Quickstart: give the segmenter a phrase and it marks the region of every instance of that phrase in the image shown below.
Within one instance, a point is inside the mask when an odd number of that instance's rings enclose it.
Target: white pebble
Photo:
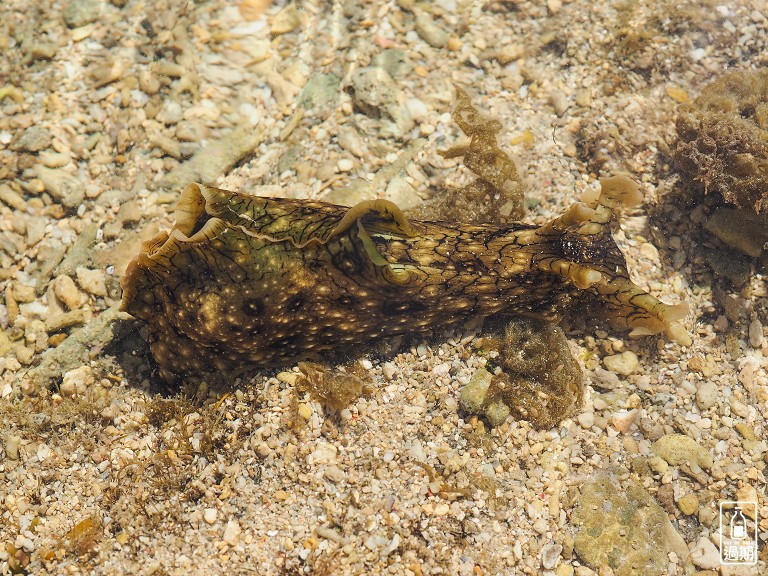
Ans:
[[[38,460],[42,462],[44,460],[48,458],[51,454],[51,450],[49,446],[45,443],[41,443],[38,447],[36,453]]]
[[[307,460],[310,465],[316,465],[333,463],[335,462],[338,449],[334,445],[324,441],[318,441],[316,448],[308,457]]]
[[[341,172],[348,172],[352,170],[354,166],[354,162],[352,160],[345,158],[341,158],[337,163],[338,170]]]
[[[242,530],[236,520],[229,520],[225,528],[223,535],[223,541],[233,547],[238,544],[240,535]]]
[[[33,552],[35,548],[34,543],[30,538],[26,537],[24,537],[21,542],[23,547],[25,551],[29,552]]]
[[[406,107],[415,121],[420,122],[427,119],[429,115],[429,109],[423,101],[417,98],[408,98],[405,103]]]
[[[61,395],[67,397],[72,397],[85,393],[89,385],[93,383],[92,371],[90,367],[86,366],[83,366],[69,371],[64,374],[60,390]]]
[[[717,402],[718,392],[717,387],[712,381],[703,381],[698,387],[696,394],[696,403],[701,410],[706,410],[713,406]]]
[[[583,412],[577,416],[577,420],[582,428],[586,429],[590,429],[594,424],[594,412]]]
[[[731,409],[734,415],[744,418],[748,417],[749,413],[748,407],[743,403],[734,397],[731,397],[730,403],[731,405]]]
[[[399,547],[400,543],[400,538],[399,534],[395,533],[392,539],[388,545],[382,550],[382,556],[385,557],[393,552]]]
[[[562,545],[557,544],[550,542],[542,548],[541,553],[542,567],[546,569],[551,569],[555,568],[560,558],[561,553],[563,549]]]
[[[76,270],[77,282],[84,290],[96,296],[107,296],[104,270],[90,269],[83,267],[77,267]]]
[[[703,48],[697,48],[691,51],[691,57],[694,61],[698,61],[702,59],[706,54],[706,50]]]
[[[442,363],[435,366],[432,370],[435,375],[442,376],[447,375],[450,371],[450,364],[446,363]]]
[[[700,568],[707,569],[715,569],[720,566],[720,553],[711,541],[703,535],[691,551],[691,559],[694,564]]]
[[[545,534],[548,530],[548,523],[544,518],[540,518],[534,522],[533,527],[534,531],[540,534]]]
[[[206,508],[204,511],[203,518],[206,523],[210,525],[215,524],[217,517],[217,510],[212,508]]]
[[[637,356],[634,352],[626,351],[625,352],[605,357],[603,361],[607,369],[622,375],[629,375],[636,371],[639,366],[639,361]]]
[[[386,362],[382,367],[382,371],[384,375],[387,380],[391,380],[395,375],[397,371],[396,367],[390,362]]]

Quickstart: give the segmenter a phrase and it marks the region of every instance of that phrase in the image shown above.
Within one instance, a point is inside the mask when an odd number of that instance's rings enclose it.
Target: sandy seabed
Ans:
[[[768,571],[765,415],[768,411],[768,297],[763,269],[748,261],[749,280],[739,286],[713,274],[698,249],[712,242],[698,227],[702,213],[677,197],[681,185],[671,160],[677,109],[724,71],[768,65],[768,22],[763,2],[460,1],[276,2],[94,0],[38,2],[11,0],[0,5],[0,561],[1,574],[480,574],[628,575],[641,574],[758,575]],[[441,186],[459,186],[472,176],[457,161],[438,155],[464,138],[450,119],[456,86],[468,92],[476,108],[502,122],[499,145],[513,156],[525,181],[530,222],[544,223],[595,187],[599,176],[626,172],[642,184],[646,202],[623,218],[616,236],[636,283],[666,302],[688,301],[692,314],[683,322],[695,339],[687,348],[655,336],[634,340],[570,317],[565,326],[572,350],[587,375],[586,399],[573,415],[548,431],[511,418],[496,428],[460,409],[458,392],[487,361],[475,344],[481,331],[452,326],[357,360],[374,389],[342,410],[330,410],[296,388],[297,368],[257,372],[224,387],[204,381],[181,397],[155,391],[140,324],[117,311],[122,273],[143,242],[168,226],[182,186],[196,180],[260,195],[320,199],[345,203],[382,196],[404,207],[416,206]],[[720,501],[756,502],[749,530],[757,530],[758,564],[726,567],[720,563]]]

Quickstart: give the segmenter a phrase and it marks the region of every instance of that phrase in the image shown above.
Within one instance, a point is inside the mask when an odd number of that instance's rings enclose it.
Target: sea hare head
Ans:
[[[158,271],[165,267],[179,267],[184,258],[179,256],[194,246],[206,243],[225,227],[221,219],[212,216],[212,211],[204,195],[205,188],[197,184],[190,184],[183,190],[175,212],[176,220],[170,231],[164,231],[142,244],[140,254],[130,262],[121,281],[123,296],[120,310],[127,312],[140,319],[148,320],[154,313],[153,305],[155,301],[152,293],[156,283],[148,272]]]

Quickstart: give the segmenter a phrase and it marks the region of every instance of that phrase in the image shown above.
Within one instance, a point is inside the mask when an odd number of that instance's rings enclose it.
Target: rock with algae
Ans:
[[[323,365],[311,362],[299,362],[298,365],[301,375],[297,381],[297,385],[300,389],[308,391],[313,399],[319,402],[324,406],[337,410],[345,408],[355,402],[359,397],[371,394],[373,390],[373,386],[364,375],[358,375],[352,372],[344,371],[327,367]]]
[[[718,78],[706,86],[698,98],[682,107],[676,125],[679,140],[672,151],[676,165],[694,194],[719,194],[726,202],[755,215],[768,224],[768,67],[756,70],[745,70],[732,72]]]
[[[492,426],[500,425],[510,413],[541,428],[548,428],[558,423],[580,404],[583,394],[583,375],[579,364],[573,357],[562,329],[548,322],[527,318],[518,318],[507,324],[503,339],[483,338],[482,345],[487,349],[498,351],[499,355],[497,361],[502,371],[494,376],[484,369],[477,371],[468,384],[462,389],[459,400],[463,408],[471,413],[484,415]]]
[[[695,472],[699,472],[703,468],[708,469],[712,467],[714,463],[712,457],[706,448],[702,446],[690,437],[682,434],[667,434],[658,439],[653,446],[653,451],[662,458],[669,464],[675,466],[686,462]]]
[[[639,482],[630,478],[623,482],[620,475],[602,473],[582,484],[579,498],[571,517],[572,524],[577,527],[574,543],[575,552],[583,562],[597,570],[607,564],[617,576],[631,576],[639,574],[665,574],[669,563],[668,553],[675,552],[681,560],[686,574],[693,572],[686,543],[672,525],[665,512]]]

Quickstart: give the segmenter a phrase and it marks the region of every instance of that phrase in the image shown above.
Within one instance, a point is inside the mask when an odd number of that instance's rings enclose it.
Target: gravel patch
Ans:
[[[136,0],[42,2],[9,1],[0,6],[0,430],[0,573],[179,574],[624,574],[627,538],[610,538],[611,556],[585,527],[618,526],[642,503],[631,543],[655,548],[630,560],[674,574],[721,570],[718,560],[719,500],[755,499],[758,503],[760,560],[753,574],[767,572],[766,415],[768,411],[768,296],[764,268],[695,248],[704,213],[667,200],[677,184],[669,153],[678,106],[726,68],[768,66],[768,22],[758,2],[703,3],[582,1],[290,2],[140,2]],[[197,381],[179,394],[154,389],[141,325],[118,312],[121,276],[143,242],[166,228],[181,187],[193,179],[261,195],[316,199],[385,197],[411,207],[472,177],[453,157],[438,152],[467,144],[450,118],[456,85],[467,91],[478,109],[501,122],[500,147],[514,156],[526,188],[529,221],[542,224],[597,187],[597,178],[625,171],[642,184],[644,205],[625,214],[615,233],[636,283],[664,301],[689,303],[690,348],[656,337],[633,339],[575,316],[562,322],[569,345],[589,380],[580,412],[545,430],[494,412],[494,425],[463,410],[461,390],[493,365],[478,351],[479,327],[445,327],[429,338],[386,342],[354,359],[355,373],[371,385],[337,408],[326,407],[300,385],[302,375],[295,365],[243,375],[233,386]],[[714,277],[705,260],[715,258],[729,268],[732,280]],[[608,516],[595,504],[596,487],[618,507]]]

